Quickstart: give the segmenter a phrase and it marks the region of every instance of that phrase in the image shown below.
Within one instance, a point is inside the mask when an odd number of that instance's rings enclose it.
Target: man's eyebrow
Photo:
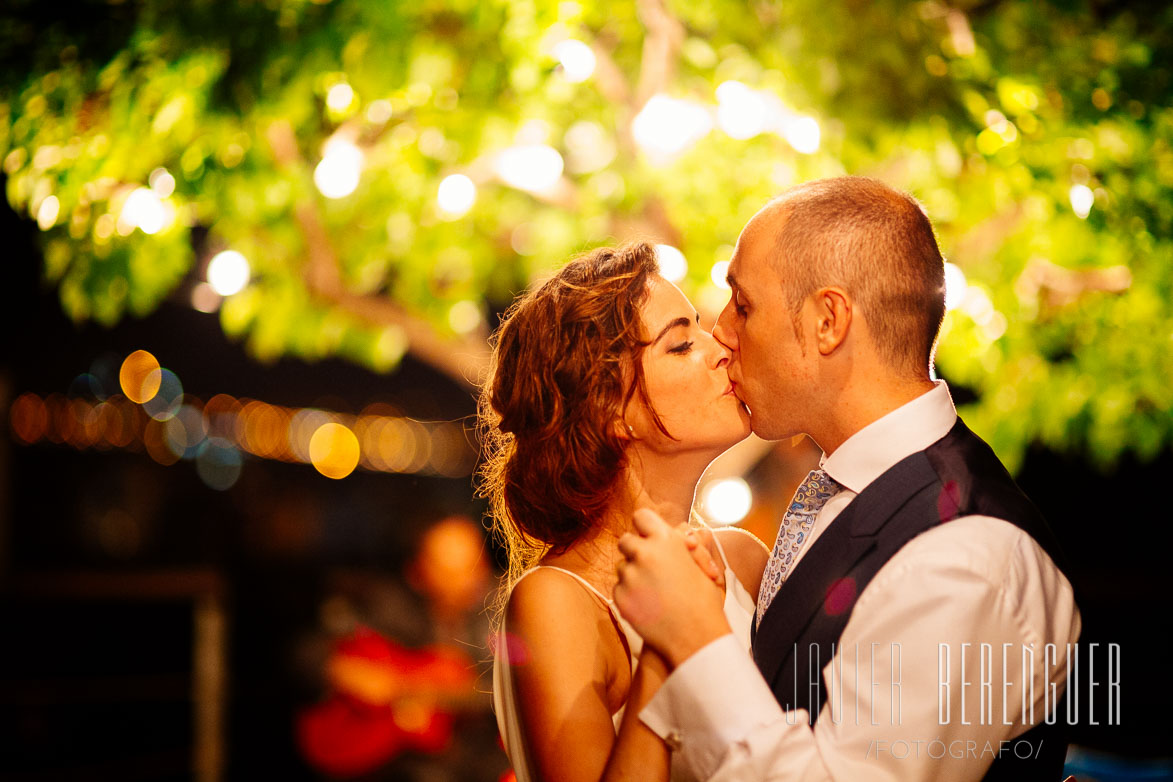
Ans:
[[[675,319],[665,326],[653,341],[653,345],[659,342],[671,329],[682,326],[687,327],[693,322],[688,317],[680,317]]]

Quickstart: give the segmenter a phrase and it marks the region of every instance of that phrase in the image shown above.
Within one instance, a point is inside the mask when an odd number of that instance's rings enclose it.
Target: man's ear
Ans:
[[[816,291],[813,295],[816,316],[815,343],[821,355],[830,355],[844,343],[850,330],[854,313],[852,298],[843,289],[836,287],[827,287]]]

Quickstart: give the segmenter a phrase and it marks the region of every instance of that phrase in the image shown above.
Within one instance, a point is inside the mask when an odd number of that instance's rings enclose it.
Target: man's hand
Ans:
[[[723,612],[724,595],[722,591],[698,565],[683,538],[651,510],[636,510],[633,519],[638,535],[629,533],[620,538],[619,547],[626,561],[618,568],[619,581],[614,591],[614,599],[621,613],[654,649],[661,653],[673,668],[713,640],[732,631]]]

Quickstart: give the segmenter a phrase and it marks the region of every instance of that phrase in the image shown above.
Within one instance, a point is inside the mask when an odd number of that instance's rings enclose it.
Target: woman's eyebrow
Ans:
[[[692,321],[686,317],[680,317],[675,319],[665,326],[653,341],[653,345],[659,342],[671,329],[682,326],[687,327],[691,325]]]

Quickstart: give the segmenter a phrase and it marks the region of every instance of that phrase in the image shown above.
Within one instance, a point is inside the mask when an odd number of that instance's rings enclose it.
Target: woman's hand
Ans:
[[[712,530],[707,527],[692,527],[686,524],[677,526],[676,531],[682,534],[694,561],[700,568],[723,592],[726,588],[725,573],[724,567],[715,560],[713,556],[714,547]]]

